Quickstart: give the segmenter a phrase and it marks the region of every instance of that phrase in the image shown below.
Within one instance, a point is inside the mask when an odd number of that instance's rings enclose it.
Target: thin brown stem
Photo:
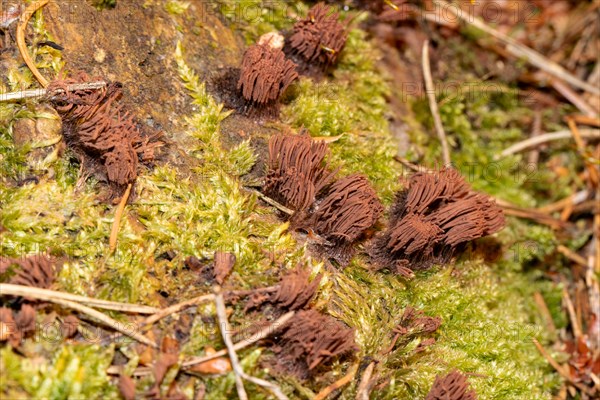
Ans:
[[[148,306],[124,303],[110,301],[97,299],[66,293],[51,290],[19,285],[2,283],[0,286],[0,295],[5,296],[5,295],[18,296],[52,302],[55,300],[62,300],[80,303],[93,307],[122,312],[142,314],[153,314],[160,311],[159,309]]]
[[[40,89],[36,89],[14,92],[0,94],[0,102],[19,100],[29,98],[40,98],[49,94],[48,90],[44,88]],[[103,81],[98,81],[92,82],[68,85],[66,91],[89,90],[101,89],[106,87],[107,83]],[[49,100],[52,100],[57,94],[66,92],[63,88],[58,88],[50,93]]]
[[[516,153],[520,152],[529,148],[538,146],[545,143],[552,141],[572,138],[572,133],[568,130],[559,131],[550,133],[546,133],[526,139],[511,146],[501,152],[496,158],[497,159],[503,158]],[[589,139],[600,139],[600,130],[596,129],[579,130],[581,137]]]
[[[429,56],[429,43],[427,39],[423,44],[422,55],[422,66],[427,96],[434,123],[435,129],[442,147],[442,153],[444,164],[445,166],[449,166],[451,162],[450,154],[446,136],[442,123],[435,95],[435,89],[431,74],[431,70]]]
[[[371,387],[371,379],[375,366],[375,362],[371,362],[367,367],[364,372],[357,390],[356,400],[369,400],[369,394]]]
[[[358,364],[354,364],[346,375],[341,378],[325,388],[318,393],[312,400],[323,400],[332,393],[336,390],[341,388],[351,382],[354,378],[358,369]]]
[[[234,373],[237,392],[240,400],[247,400],[248,398],[244,387],[243,380],[244,372],[240,364],[230,335],[231,329],[227,316],[223,296],[218,289],[214,296],[216,311],[223,340],[226,346],[227,350],[232,366]]]
[[[36,79],[42,87],[46,88],[49,83],[43,76],[37,68],[28,51],[25,41],[25,30],[30,19],[33,14],[47,4],[50,0],[38,0],[29,4],[21,16],[16,31],[16,38],[17,46],[22,57]]]
[[[563,288],[563,299],[568,312],[570,318],[574,336],[577,338],[581,337],[582,335],[581,325],[578,319],[572,302],[568,292],[566,288]]]
[[[247,188],[245,189],[254,194],[261,199],[270,205],[287,214],[290,215],[294,214],[294,210],[288,208],[269,197],[265,195],[259,191],[254,189]]]
[[[109,240],[109,249],[112,254],[116,249],[118,235],[120,224],[121,218],[127,202],[130,195],[132,185],[133,184],[129,183],[121,199],[117,208],[116,207],[115,215],[113,223]]]

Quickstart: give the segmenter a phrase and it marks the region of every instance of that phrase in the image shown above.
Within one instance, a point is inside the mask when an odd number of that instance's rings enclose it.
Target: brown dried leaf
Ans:
[[[152,364],[156,356],[157,351],[155,348],[139,343],[135,347],[137,352],[139,356],[139,363],[142,365],[148,366]],[[156,337],[153,330],[149,330],[145,335],[149,340],[156,341]]]
[[[231,363],[229,359],[224,357],[220,357],[215,359],[207,361],[206,362],[194,365],[187,370],[192,371],[200,374],[207,375],[220,375],[225,374],[231,371],[232,369]],[[215,353],[215,350],[211,347],[206,347],[206,356],[211,355]]]
[[[179,343],[176,339],[165,336],[162,340],[161,345],[161,350],[153,366],[153,374],[155,381],[153,388],[149,391],[153,393],[158,393],[161,384],[167,372],[172,366],[176,365],[179,359]]]
[[[594,352],[589,343],[590,340],[587,335],[583,335],[576,339],[575,343],[569,342],[567,344],[567,350],[570,354],[568,365],[569,373],[574,382],[589,385],[594,385],[591,376],[592,373],[596,374],[600,373],[600,352]]]
[[[74,315],[69,315],[63,318],[63,327],[62,331],[64,335],[65,338],[70,338],[74,336],[77,332],[77,329],[79,325],[79,319]]]
[[[126,375],[120,375],[118,383],[118,387],[119,391],[125,400],[135,400],[135,392],[136,394],[135,385],[135,381],[130,377]]]
[[[221,251],[216,251],[214,257],[214,271],[215,279],[219,285],[223,284],[225,279],[231,272],[236,261],[236,257],[233,253]]]

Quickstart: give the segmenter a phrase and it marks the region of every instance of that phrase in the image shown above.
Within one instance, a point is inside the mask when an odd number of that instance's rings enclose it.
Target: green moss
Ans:
[[[300,2],[296,1],[245,0],[217,0],[214,5],[220,13],[231,22],[231,29],[243,31],[247,44],[254,43],[262,34],[275,31],[290,29],[295,21],[295,17],[299,15],[304,15],[308,8]]]
[[[40,399],[50,398],[55,399],[92,398],[117,399],[116,387],[109,384],[109,379],[105,372],[112,361],[114,350],[112,346],[102,348],[97,345],[65,345],[56,354],[51,362],[40,359],[25,358],[17,355],[8,347],[0,350],[0,364],[3,376],[1,380],[0,391],[8,398],[21,398],[26,397]]]
[[[165,10],[170,14],[174,15],[178,15],[182,14],[186,12],[190,5],[190,3],[189,2],[174,0],[170,0],[166,2],[165,6]]]
[[[92,5],[99,11],[116,8],[117,0],[91,0]]]
[[[480,399],[519,399],[531,396],[537,399],[551,398],[551,393],[559,386],[559,380],[534,347],[531,339],[548,340],[539,320],[531,320],[528,311],[533,305],[531,298],[533,290],[527,276],[519,274],[504,275],[501,279],[486,265],[476,260],[462,263],[458,273],[451,268],[420,274],[417,279],[407,282],[393,276],[365,273],[359,265],[351,266],[345,273],[335,278],[336,284],[332,313],[356,329],[356,338],[361,347],[360,357],[370,356],[380,360],[381,376],[391,376],[390,384],[372,397],[383,399],[406,398],[423,398],[437,375],[455,368],[481,375],[470,379]],[[391,345],[392,330],[408,304],[421,309],[428,315],[442,317],[443,323],[436,336],[437,343],[417,355],[412,351],[421,340],[417,339],[387,355],[381,353]],[[360,301],[365,291],[369,293],[369,302]]]
[[[180,43],[174,53],[178,73],[195,109],[189,116],[175,115],[183,130],[169,151],[178,152],[187,168],[166,164],[141,173],[135,187],[136,196],[122,217],[116,254],[108,251],[108,237],[114,217],[114,208],[97,200],[101,185],[91,180],[79,182],[78,165],[67,155],[49,164],[48,171],[33,169],[26,158],[32,146],[14,147],[12,140],[14,121],[24,117],[40,118],[28,106],[0,103],[0,165],[3,171],[0,190],[3,236],[1,254],[15,257],[47,250],[65,258],[55,289],[97,297],[162,306],[165,301],[179,301],[207,292],[210,288],[182,266],[190,254],[210,262],[216,249],[234,252],[238,261],[227,284],[239,288],[264,287],[277,281],[284,270],[302,262],[315,274],[325,270],[287,230],[271,209],[261,205],[239,180],[254,166],[257,156],[247,140],[228,150],[221,142],[220,123],[231,114],[211,97],[193,69],[188,66]],[[389,384],[372,395],[381,399],[425,397],[436,375],[457,368],[474,374],[470,379],[481,399],[549,398],[558,385],[557,377],[532,345],[531,338],[549,341],[533,303],[533,293],[541,292],[558,327],[567,322],[560,308],[560,289],[547,282],[532,265],[553,253],[556,242],[553,231],[511,218],[507,229],[495,238],[502,250],[493,265],[482,260],[476,245],[453,268],[433,269],[408,282],[393,275],[369,272],[368,261],[358,255],[345,271],[325,271],[316,305],[355,328],[360,355],[379,358],[378,376],[390,378]],[[358,172],[367,174],[385,203],[390,203],[402,170],[393,158],[397,150],[388,125],[390,81],[376,66],[380,54],[363,30],[353,28],[337,69],[319,83],[304,78],[295,84],[282,111],[283,119],[296,130],[303,126],[314,136],[342,136],[331,144],[331,162],[345,174]],[[509,86],[490,100],[489,93],[439,98],[442,117],[453,148],[453,159],[476,188],[524,206],[534,206],[561,196],[563,192],[544,197],[554,178],[550,171],[534,171],[535,182],[518,155],[496,163],[495,154],[523,137],[531,112],[516,103]],[[113,349],[89,345],[61,344],[51,357],[22,358],[6,346],[0,350],[1,392],[15,397],[110,398],[117,396],[104,371],[113,358]],[[220,1],[217,6],[250,41],[270,30],[291,27],[290,11],[306,12],[307,6],[294,2]],[[438,343],[415,355],[418,338],[384,356],[380,353],[391,344],[391,330],[409,304],[423,310],[429,316],[441,315],[443,324],[436,336]],[[417,100],[412,105],[417,119],[407,121],[413,141],[412,154],[425,165],[433,166],[441,154],[432,129],[427,101]],[[200,355],[208,346],[223,348],[211,303],[197,308],[190,339],[182,346],[184,355]],[[191,382],[205,384],[209,398],[235,396],[233,374],[216,378],[194,377]],[[266,357],[261,349],[251,348],[239,352],[246,372],[272,380],[278,373],[260,368]],[[309,397],[329,382],[298,382],[287,376],[275,378],[288,395]],[[2,89],[33,86],[33,80],[27,68],[12,68]],[[243,313],[239,303],[230,316],[234,328],[246,329],[256,322],[256,316]],[[58,66],[55,55],[38,53],[36,58],[49,76]],[[138,364],[137,355],[125,345],[119,350],[129,358],[128,372]],[[346,373],[348,364],[336,362],[329,378],[335,379]],[[265,391],[250,384],[246,385],[251,398],[268,398]],[[40,181],[18,186],[14,183],[34,173]],[[356,384],[344,388],[340,398],[354,398]],[[259,15],[235,14],[235,10],[261,8]],[[149,388],[153,380],[144,377],[137,388]],[[166,7],[177,14],[181,2],[171,2]],[[170,372],[165,385],[175,378],[176,368]],[[581,161],[573,160],[571,168],[579,168]],[[169,332],[168,321],[158,325]],[[111,313],[117,319],[127,318],[120,313]],[[572,177],[559,182],[568,186]],[[179,376],[179,384],[189,383]]]

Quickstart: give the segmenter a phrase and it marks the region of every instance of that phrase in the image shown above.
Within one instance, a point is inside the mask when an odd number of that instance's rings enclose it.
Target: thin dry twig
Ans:
[[[588,198],[589,192],[586,190],[582,190],[555,202],[542,207],[537,208],[537,212],[547,213],[549,214],[560,211],[571,204],[574,206],[582,203]]]
[[[600,127],[600,118],[595,117],[591,117],[584,115],[572,115],[571,117],[576,123],[591,126]]]
[[[547,225],[554,229],[562,229],[567,227],[568,223],[555,218],[546,213],[533,209],[519,207],[509,202],[496,198],[496,202],[503,210],[506,215],[532,220],[540,224]]]
[[[560,93],[564,97],[572,104],[589,117],[593,118],[599,113],[592,108],[582,97],[562,81],[558,79],[550,79],[550,83],[554,89]]]
[[[279,400],[289,400],[288,398],[281,390],[278,386],[270,382],[244,373],[244,379],[245,379],[255,384],[266,388],[271,391],[274,396]]]
[[[36,298],[64,306],[81,312],[101,322],[115,330],[124,334],[139,342],[155,348],[158,348],[157,344],[140,333],[136,331],[132,331],[127,325],[119,322],[96,310],[76,302],[55,296],[44,296],[44,292],[53,292],[42,289],[39,289],[17,285],[4,284],[0,284],[0,292],[4,295],[16,295],[25,297]]]
[[[171,306],[161,310],[152,315],[148,317],[140,323],[140,328],[150,325],[170,315],[180,312],[185,309],[197,305],[206,301],[214,300],[214,294],[207,294]]]
[[[247,347],[267,337],[277,331],[281,327],[285,325],[295,314],[295,311],[290,311],[257,333],[234,344],[234,349],[237,351]],[[188,359],[182,363],[182,367],[190,367],[194,365],[201,364],[212,360],[227,355],[227,350],[225,349],[216,352],[212,354],[200,357],[193,357]],[[152,374],[152,369],[147,367],[142,367],[136,369],[133,373],[134,376],[143,376]],[[118,375],[122,373],[122,367],[118,366],[112,366],[107,369],[107,373],[113,375]]]
[[[394,156],[394,160],[405,166],[414,172],[419,172],[423,170],[423,167],[421,167],[416,164],[415,164],[404,158],[399,156]]]
[[[592,187],[598,187],[600,180],[600,174],[597,167],[592,163],[586,155],[585,143],[583,139],[575,121],[571,118],[567,118],[567,123],[572,134],[578,150],[581,156],[583,157],[586,168],[588,171],[588,178],[589,182]]]
[[[276,398],[280,400],[286,400],[288,399],[278,386],[262,379],[251,376],[245,373],[239,362],[235,348],[230,336],[231,328],[228,321],[225,306],[224,299],[219,287],[216,289],[214,297],[217,315],[221,329],[222,337],[225,343],[234,372],[238,397],[242,400],[246,400],[247,398],[243,383],[243,378],[255,384],[266,388],[271,391]]]
[[[537,339],[533,338],[532,340],[535,346],[540,353],[557,372],[568,382],[582,391],[588,394],[593,394],[591,389],[583,385],[578,384],[574,382],[568,372],[555,360],[550,355],[539,342]]]
[[[491,35],[506,45],[506,50],[513,55],[517,57],[523,58],[531,64],[552,76],[567,82],[573,86],[591,93],[600,96],[600,89],[576,77],[560,65],[556,63],[534,50],[522,44],[510,37],[489,26],[480,19],[467,13],[455,11],[455,7],[444,1],[434,0],[434,2],[442,11],[451,13],[454,17],[459,19],[463,22],[472,25],[481,30]]]
[[[571,380],[569,375],[568,374],[558,362],[551,357],[539,342],[537,339],[533,338],[532,340],[535,346],[542,355],[559,374],[569,381]]]
[[[375,363],[373,360],[367,367],[364,372],[357,390],[356,400],[369,400],[369,395],[371,384],[371,377],[373,373],[375,365]]]
[[[156,322],[173,314],[180,312],[185,309],[199,304],[203,302],[213,300],[215,296],[212,294],[207,294],[170,306],[164,309],[158,310],[154,313],[139,323],[139,329],[147,328]],[[120,338],[122,335],[117,333],[108,337],[103,340],[103,344],[113,342]]]
[[[351,382],[354,378],[358,369],[358,364],[354,364],[350,369],[350,371],[344,376],[319,392],[312,400],[323,400],[333,392]]]
[[[230,336],[231,328],[227,316],[223,296],[218,288],[215,292],[214,302],[215,300],[216,311],[223,340],[227,348],[234,373],[237,392],[240,400],[247,400],[248,398],[244,387],[243,380],[244,372],[241,366],[236,352],[233,346],[233,343]]]
[[[272,334],[287,323],[294,315],[295,311],[290,311],[257,333],[248,338],[242,340],[234,345],[234,349],[237,351],[249,346],[267,337]],[[209,355],[201,357],[194,357],[183,362],[181,367],[188,367],[208,361],[228,354],[226,350],[221,350]]]
[[[551,313],[541,293],[536,291],[534,294],[534,300],[543,316],[546,323],[546,326],[549,332],[554,335],[556,332],[556,327],[553,320]]]
[[[431,112],[433,117],[435,129],[442,146],[442,152],[444,164],[446,166],[450,165],[451,161],[449,149],[445,132],[442,123],[438,107],[435,96],[435,87],[432,79],[429,55],[429,41],[425,40],[423,44],[422,55],[422,66],[426,90],[427,95]]]
[[[594,249],[593,253],[589,255],[588,264],[586,271],[586,284],[588,287],[590,306],[592,313],[596,315],[594,321],[595,327],[588,327],[589,330],[597,332],[600,331],[600,289],[597,277],[597,274],[600,273],[600,211],[596,211],[593,221],[593,237]],[[596,202],[600,203],[600,193],[597,192],[595,198]],[[600,345],[596,342],[595,344],[596,348]]]
[[[578,319],[572,302],[568,292],[566,288],[563,288],[563,299],[569,315],[571,322],[573,333],[576,338],[579,338],[582,334],[581,325]]]
[[[261,199],[270,205],[287,214],[290,215],[294,214],[294,211],[288,208],[269,197],[257,190],[249,188],[245,188],[245,189],[254,194]]]
[[[32,15],[39,9],[46,5],[50,0],[38,0],[29,4],[21,16],[16,31],[16,42],[20,53],[26,64],[29,68],[42,87],[46,88],[50,83],[44,78],[37,68],[34,62],[28,52],[27,46],[25,42],[25,31],[28,23]]]
[[[569,249],[566,246],[562,245],[558,245],[557,247],[557,251],[572,261],[584,267],[584,268],[587,267],[587,260],[583,257]]]
[[[97,299],[66,293],[51,290],[19,285],[0,283],[0,295],[5,296],[5,295],[18,296],[52,302],[55,300],[60,300],[81,303],[91,307],[95,307],[109,310],[132,313],[145,314],[153,314],[161,311],[154,307],[103,300]]]
[[[552,141],[571,138],[572,134],[570,130],[563,130],[555,132],[542,134],[538,136],[531,137],[515,144],[502,151],[499,155],[494,158],[498,159],[503,158],[530,148]],[[593,139],[600,139],[600,130],[596,129],[587,129],[583,130],[579,130],[580,135],[582,138]]]
[[[48,95],[49,91],[44,88],[40,89],[36,89],[0,94],[0,102],[4,102],[29,98],[39,98]],[[107,86],[106,81],[95,81],[86,83],[67,85],[67,91],[90,90],[101,89]],[[56,94],[64,93],[65,89],[57,89],[51,92],[50,100],[54,99]]]
[[[536,109],[533,116],[533,120],[531,136],[532,137],[538,136],[542,134],[542,120],[543,118],[541,109]],[[536,167],[536,169],[539,159],[540,152],[538,148],[534,148],[529,154],[527,159],[528,163]]]
[[[115,212],[115,215],[109,239],[109,247],[111,254],[116,250],[117,240],[120,224],[121,218],[131,192],[132,185],[133,184],[129,183],[123,195]]]

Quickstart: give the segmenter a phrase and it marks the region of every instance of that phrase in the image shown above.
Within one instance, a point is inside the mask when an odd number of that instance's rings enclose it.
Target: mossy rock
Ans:
[[[259,0],[213,3],[150,0],[137,2],[117,0],[115,7],[98,10],[90,3],[53,2],[33,19],[36,37],[61,43],[66,50],[35,55],[44,76],[55,77],[64,63],[66,71],[82,71],[125,83],[124,105],[134,112],[141,123],[163,131],[169,144],[154,168],[143,171],[135,186],[136,197],[122,219],[116,253],[111,253],[108,242],[114,215],[113,207],[98,200],[99,182],[81,180],[77,164],[67,150],[43,167],[28,160],[29,147],[20,145],[20,127],[45,118],[32,103],[0,103],[0,165],[5,172],[0,183],[2,255],[17,257],[46,251],[65,260],[54,289],[87,296],[163,307],[211,291],[183,262],[190,255],[210,261],[215,250],[231,251],[238,259],[228,285],[244,290],[276,283],[282,272],[300,263],[308,264],[313,275],[325,273],[317,300],[318,307],[354,328],[360,349],[353,362],[337,363],[324,378],[303,382],[284,376],[273,377],[261,362],[263,350],[257,346],[240,353],[246,372],[277,382],[291,398],[307,398],[345,374],[353,363],[377,359],[378,387],[371,396],[382,399],[424,398],[437,375],[455,369],[472,374],[469,380],[481,399],[550,399],[560,380],[535,349],[532,340],[549,341],[533,301],[534,292],[542,292],[560,324],[560,293],[526,264],[551,252],[555,241],[552,231],[514,219],[494,240],[498,255],[489,260],[478,242],[453,265],[422,272],[410,281],[388,274],[370,272],[367,260],[358,255],[345,270],[332,271],[307,251],[304,238],[291,232],[274,209],[263,203],[244,185],[256,183],[264,173],[266,140],[274,132],[304,128],[313,136],[340,136],[331,145],[331,163],[345,174],[360,172],[368,176],[385,205],[389,205],[405,171],[395,158],[400,153],[396,127],[405,130],[404,156],[417,149],[422,163],[433,167],[441,152],[431,132],[426,106],[419,99],[403,103],[402,112],[392,106],[395,86],[390,70],[382,62],[384,46],[360,28],[360,18],[354,24],[338,67],[318,83],[304,77],[293,85],[282,107],[280,120],[263,123],[225,110],[210,92],[210,83],[227,68],[238,66],[246,44],[272,29],[289,29],[293,24],[292,14],[305,12],[307,5],[299,2],[268,2],[267,13],[248,18],[236,16],[235,9],[263,6]],[[114,359],[126,360],[129,372],[138,365],[130,343],[106,347],[89,344],[62,344],[44,349],[28,338],[23,355],[4,345],[0,351],[1,393],[6,396],[66,398],[116,398],[115,379],[105,374]],[[494,119],[478,97],[446,102],[440,112],[453,144],[457,163],[490,163],[497,150],[527,134],[514,120],[528,112],[513,104],[498,105]],[[382,356],[392,339],[391,330],[408,305],[443,319],[434,344],[415,355],[418,341]],[[493,182],[476,172],[470,181],[475,188],[525,206],[546,201],[524,176],[504,176]],[[198,307],[182,350],[185,355],[197,355],[207,345],[223,348],[219,335],[203,329],[214,311],[211,306]],[[187,396],[205,385],[208,399],[235,396],[233,373],[220,377],[175,377]],[[36,87],[26,67],[3,61],[3,90]],[[254,321],[237,305],[231,317],[233,326],[246,326]],[[342,388],[340,398],[354,398],[359,380]],[[525,257],[520,251],[525,239],[539,245]],[[249,384],[252,398],[268,398],[267,393]],[[138,381],[138,391],[151,388],[152,380],[144,377]],[[500,165],[503,172],[521,160],[516,156]],[[174,327],[164,321],[157,325],[166,333]],[[540,175],[539,187],[550,184]]]

